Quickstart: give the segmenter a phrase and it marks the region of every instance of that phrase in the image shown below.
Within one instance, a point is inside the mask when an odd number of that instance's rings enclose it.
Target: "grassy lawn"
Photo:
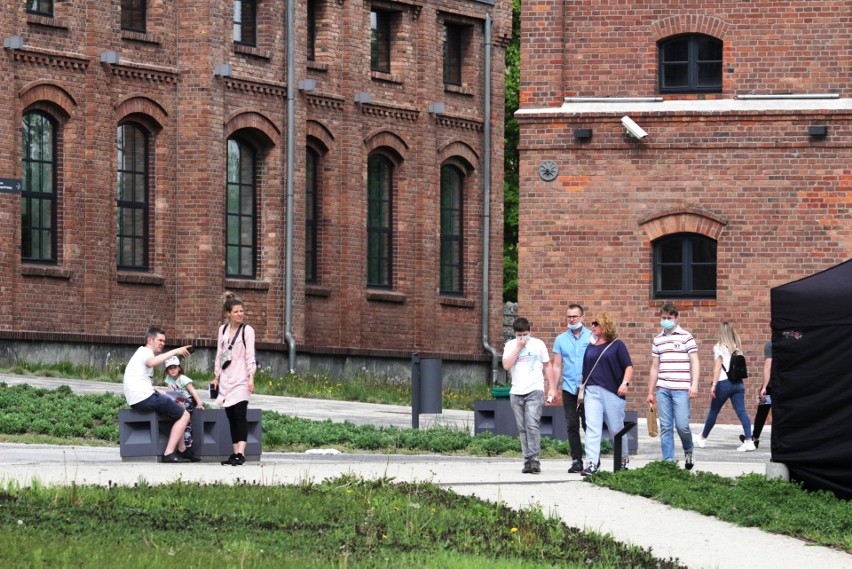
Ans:
[[[767,480],[763,475],[751,474],[730,478],[706,472],[690,472],[680,468],[674,463],[660,461],[651,463],[640,469],[616,473],[601,471],[590,479],[595,484],[628,493],[647,497],[680,509],[691,510],[739,525],[785,535],[840,549],[852,553],[852,502],[840,500],[827,492],[805,492],[797,484],[776,480]]]
[[[411,379],[381,375],[363,371],[350,379],[344,380],[327,374],[313,371],[277,376],[266,370],[259,370],[255,377],[255,393],[262,395],[272,395],[402,405],[411,405]],[[46,365],[18,361],[12,367],[0,368],[3,372],[18,375],[29,375],[54,378],[64,378],[121,383],[123,379],[124,363],[112,365],[106,370],[86,366],[63,363]],[[442,397],[443,408],[473,410],[473,401],[491,398],[490,390],[481,381],[474,384],[455,387],[444,386]],[[204,389],[213,378],[213,373],[191,369],[188,374],[196,384],[196,389]],[[155,382],[163,384],[162,370],[155,373]]]
[[[0,539],[15,546],[0,548],[0,565],[8,567],[177,567],[428,568],[658,567],[679,567],[675,561],[656,559],[648,550],[615,542],[612,538],[571,528],[536,509],[517,511],[472,497],[462,497],[429,484],[397,484],[388,478],[365,482],[350,476],[316,483],[282,486],[172,484],[167,486],[87,486],[18,488],[10,485],[0,490]]]

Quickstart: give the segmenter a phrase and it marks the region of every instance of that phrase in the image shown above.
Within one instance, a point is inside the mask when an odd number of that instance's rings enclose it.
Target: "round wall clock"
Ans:
[[[541,179],[545,181],[551,181],[556,179],[559,170],[557,164],[551,160],[543,161],[539,168],[539,174]]]

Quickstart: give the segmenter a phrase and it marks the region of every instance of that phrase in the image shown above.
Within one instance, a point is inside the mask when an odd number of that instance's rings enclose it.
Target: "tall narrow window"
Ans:
[[[119,126],[117,130],[117,208],[118,212],[117,227],[117,265],[119,269],[148,270],[148,224],[149,220],[148,161],[149,157],[148,152],[149,138],[147,132],[135,123],[127,123]]]
[[[124,30],[133,31],[142,33],[146,33],[146,0],[121,0],[121,28]]]
[[[56,125],[52,119],[40,112],[36,111],[24,114],[22,129],[23,152],[22,201],[22,239],[21,244],[23,261],[56,262],[56,240],[57,201],[56,186],[57,166],[56,143]]]
[[[717,256],[717,241],[699,234],[683,233],[660,238],[653,243],[654,263],[654,298],[716,298]]]
[[[306,152],[306,175],[305,198],[305,279],[307,283],[318,283],[317,261],[318,257],[318,228],[317,224],[318,216],[318,168],[319,156],[315,151],[309,148]]]
[[[391,73],[391,40],[392,36],[391,25],[392,14],[389,12],[372,10],[371,13],[371,70],[388,73]]]
[[[234,0],[234,15],[233,28],[234,42],[251,46],[256,46],[257,40],[257,0]]]
[[[462,254],[463,234],[462,211],[463,173],[455,166],[446,164],[441,167],[441,194],[440,227],[441,231],[440,256],[440,293],[445,294],[463,294]]]
[[[465,27],[457,25],[447,24],[444,27],[443,64],[444,84],[462,85],[463,43],[465,33]]]
[[[722,88],[723,42],[710,36],[696,34],[680,36],[659,43],[659,84],[661,92],[719,92]]]
[[[315,61],[316,57],[317,24],[316,22],[317,0],[308,0],[307,7],[307,61]]]
[[[29,13],[51,17],[54,15],[54,4],[53,0],[27,0],[26,7],[27,5],[27,12]]]
[[[392,284],[392,263],[393,243],[392,220],[393,165],[386,157],[379,155],[371,155],[368,160],[368,200],[367,223],[367,286],[391,288]]]
[[[227,145],[226,224],[226,272],[228,277],[247,278],[254,278],[256,274],[257,247],[256,242],[256,178],[255,153],[247,144],[237,139],[229,139]]]

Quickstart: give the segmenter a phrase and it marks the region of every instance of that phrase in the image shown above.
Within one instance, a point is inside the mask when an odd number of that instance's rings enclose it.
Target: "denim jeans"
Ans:
[[[657,409],[660,426],[660,437],[663,460],[674,461],[674,430],[677,430],[685,452],[693,452],[693,441],[689,423],[690,419],[690,403],[688,390],[671,390],[658,387],[656,392],[657,402]]]
[[[567,426],[567,434],[572,460],[577,461],[582,460],[583,451],[580,433],[580,411],[577,407],[577,398],[576,394],[572,394],[566,390],[562,390],[563,408]]]
[[[596,465],[600,462],[600,447],[604,420],[611,435],[623,430],[624,424],[626,401],[610,391],[599,385],[586,386],[584,401],[587,428],[585,442],[586,462]],[[629,447],[625,438],[622,447],[622,459],[629,458]]]
[[[544,390],[537,390],[524,395],[510,394],[510,402],[516,421],[523,454],[525,460],[538,460],[541,448],[540,422],[544,400]]]
[[[714,426],[718,415],[725,402],[730,399],[736,413],[743,427],[744,434],[746,439],[752,438],[751,424],[745,406],[744,396],[745,394],[745,387],[743,382],[734,382],[727,380],[722,380],[717,383],[716,388],[716,397],[711,399],[711,405],[702,433],[702,437],[706,439]]]

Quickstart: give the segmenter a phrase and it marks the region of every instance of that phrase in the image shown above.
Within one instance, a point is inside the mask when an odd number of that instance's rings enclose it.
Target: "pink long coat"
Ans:
[[[225,407],[229,407],[243,401],[248,401],[250,397],[249,384],[249,376],[254,374],[256,369],[255,350],[255,332],[251,326],[245,325],[233,343],[231,364],[225,369],[221,369],[221,354],[228,347],[230,325],[219,326],[219,333],[215,363],[215,372],[219,377],[219,395],[216,402]]]

